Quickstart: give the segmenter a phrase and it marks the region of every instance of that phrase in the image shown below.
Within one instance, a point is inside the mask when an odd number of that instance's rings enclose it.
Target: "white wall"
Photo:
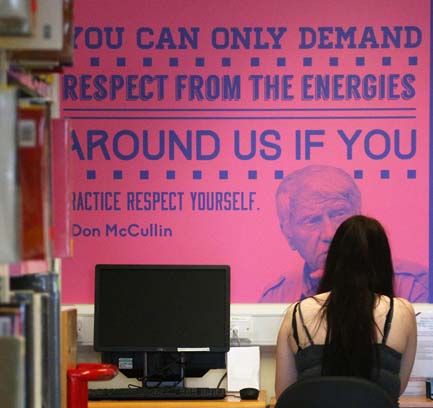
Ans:
[[[286,304],[232,304],[231,309],[231,326],[235,325],[240,328],[242,334],[249,333],[248,341],[241,336],[241,346],[247,343],[260,346],[261,360],[261,389],[266,390],[268,403],[274,393],[275,359],[275,347],[278,330],[285,311],[289,305]],[[99,353],[93,351],[93,305],[67,305],[78,308],[78,362],[100,362]],[[198,383],[192,379],[187,385],[192,386],[203,386],[216,387],[225,370],[213,370]],[[125,387],[131,383],[140,384],[136,381],[120,375],[109,382],[100,382],[90,383],[89,387]],[[433,304],[413,304],[416,312],[428,310],[433,311]],[[232,344],[236,345],[238,339],[231,337]]]

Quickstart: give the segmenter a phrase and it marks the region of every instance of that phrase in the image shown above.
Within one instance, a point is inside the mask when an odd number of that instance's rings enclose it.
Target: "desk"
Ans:
[[[153,400],[139,401],[88,401],[88,408],[266,408],[266,393],[262,390],[258,400],[242,400],[234,396],[228,396],[222,400],[171,400],[157,401]]]
[[[433,400],[428,399],[424,396],[401,396],[399,400],[399,404],[400,408],[433,408]],[[275,408],[276,401],[275,397],[273,397],[270,402],[269,408]]]
[[[433,408],[433,400],[429,399],[428,399],[424,396],[401,396],[399,400],[400,406],[400,408]]]

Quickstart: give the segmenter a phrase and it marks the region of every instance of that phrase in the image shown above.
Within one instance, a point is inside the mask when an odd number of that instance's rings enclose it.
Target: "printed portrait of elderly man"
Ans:
[[[282,232],[292,250],[297,251],[304,261],[303,270],[288,270],[275,281],[271,283],[265,288],[259,301],[263,303],[284,303],[299,300],[315,294],[322,272],[329,244],[337,228],[344,220],[353,215],[361,213],[361,192],[349,174],[337,167],[322,165],[310,165],[295,171],[285,177],[281,182],[276,193],[276,200],[277,212]],[[405,298],[412,302],[428,302],[428,282],[429,278],[427,268],[412,262],[399,259],[398,254],[393,254],[393,259],[395,274],[395,288],[396,296]]]

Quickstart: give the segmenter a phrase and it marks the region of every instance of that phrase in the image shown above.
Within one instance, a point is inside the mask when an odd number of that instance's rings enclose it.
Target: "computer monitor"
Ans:
[[[185,353],[186,357],[179,358],[181,368],[194,371],[194,367],[201,367],[201,371],[221,365],[221,358],[230,348],[230,267],[223,265],[150,265],[98,264],[95,268],[95,299],[94,350],[103,352],[103,360],[113,362],[128,376],[136,376],[137,372],[144,370],[144,376],[150,372],[159,371],[156,367],[149,367],[149,361],[153,361],[152,365],[163,365],[174,356]]]

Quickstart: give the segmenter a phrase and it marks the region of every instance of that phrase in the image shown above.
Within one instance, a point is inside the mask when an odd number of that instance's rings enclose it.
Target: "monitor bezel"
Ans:
[[[94,319],[94,339],[93,343],[95,351],[102,352],[180,352],[178,351],[189,352],[205,351],[212,352],[227,352],[230,348],[230,266],[226,265],[206,264],[207,265],[191,264],[179,264],[175,265],[169,264],[95,264],[95,280]],[[118,270],[118,268],[128,270],[134,269],[165,270],[179,269],[200,270],[223,270],[225,273],[225,303],[226,305],[224,313],[224,345],[211,345],[206,349],[200,348],[180,349],[176,347],[152,347],[148,346],[138,347],[125,345],[125,346],[101,344],[101,342],[98,324],[100,313],[99,306],[97,301],[100,288],[99,282],[101,273],[105,270],[114,269]]]

